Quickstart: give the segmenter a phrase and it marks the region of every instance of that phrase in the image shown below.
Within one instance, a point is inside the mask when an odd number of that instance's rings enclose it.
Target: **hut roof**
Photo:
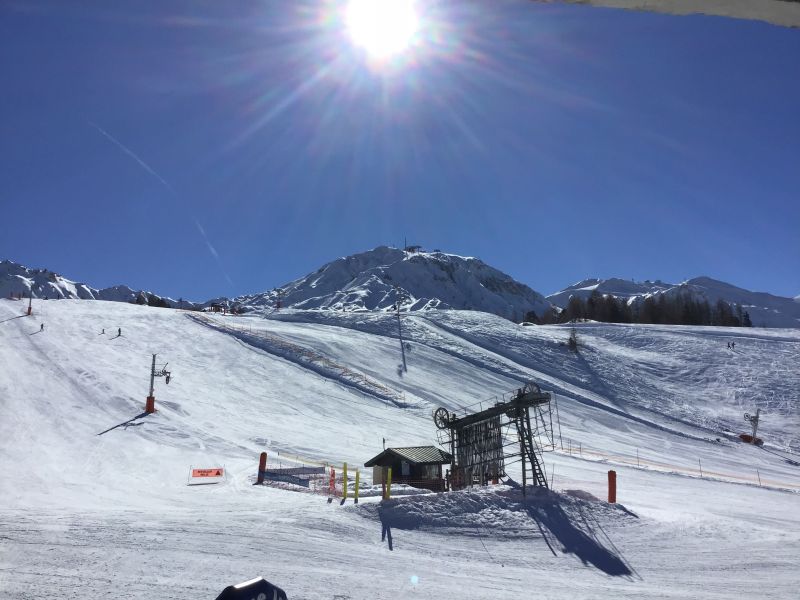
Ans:
[[[365,463],[365,467],[388,465],[398,459],[406,461],[413,464],[445,464],[450,462],[452,458],[450,454],[434,446],[420,446],[414,447],[388,448]]]

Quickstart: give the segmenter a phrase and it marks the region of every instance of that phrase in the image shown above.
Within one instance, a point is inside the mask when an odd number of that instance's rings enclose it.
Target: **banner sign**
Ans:
[[[289,474],[283,474],[270,471],[264,471],[264,478],[267,480],[289,483],[305,487],[310,487],[310,482],[308,478],[304,478]]]
[[[219,467],[217,468],[192,468],[189,479],[188,485],[216,484],[224,480],[225,476],[224,468]]]
[[[274,468],[266,468],[265,472],[270,474],[279,475],[310,475],[325,474],[325,467],[311,467],[303,466],[305,467]]]

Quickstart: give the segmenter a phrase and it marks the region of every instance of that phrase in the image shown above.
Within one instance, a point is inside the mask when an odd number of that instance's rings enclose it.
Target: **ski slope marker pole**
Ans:
[[[339,505],[344,505],[346,501],[347,497],[348,486],[347,471],[347,464],[346,461],[343,465],[343,483],[342,487],[343,487],[342,499]]]
[[[616,503],[616,471],[612,470],[608,470],[608,503]]]
[[[266,467],[267,459],[267,453],[263,451],[260,455],[258,471],[257,480],[257,484],[263,484]]]

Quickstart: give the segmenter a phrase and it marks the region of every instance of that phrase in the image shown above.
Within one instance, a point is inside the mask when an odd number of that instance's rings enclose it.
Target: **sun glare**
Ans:
[[[364,49],[371,58],[379,60],[387,59],[405,50],[411,42],[418,28],[418,19],[413,0],[349,0],[346,11],[346,23],[349,34],[354,44]]]

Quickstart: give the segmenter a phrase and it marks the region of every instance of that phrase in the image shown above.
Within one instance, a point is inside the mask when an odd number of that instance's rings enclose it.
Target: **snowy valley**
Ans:
[[[413,311],[402,316],[408,370],[401,371],[396,317],[392,312],[284,309],[245,316],[216,315],[111,302],[34,300],[30,318],[25,301],[0,299],[0,453],[3,457],[0,560],[0,590],[7,599],[53,594],[84,597],[214,598],[225,585],[261,575],[285,589],[290,598],[511,597],[536,592],[546,598],[651,597],[721,598],[755,593],[783,599],[794,597],[800,522],[796,509],[800,490],[800,445],[798,407],[800,336],[797,329],[783,329],[577,324],[578,352],[567,348],[570,326],[525,327],[485,312],[446,310]],[[402,496],[380,504],[378,497],[363,497],[359,505],[327,503],[325,496],[254,484],[260,451],[274,464],[359,468],[365,486],[373,473],[362,464],[386,446],[423,446],[438,442],[431,411],[488,405],[531,378],[558,398],[561,438],[556,450],[543,456],[552,491],[522,498],[514,485],[520,474],[511,467],[507,484],[458,492]],[[171,370],[172,382],[156,384],[156,414],[143,414],[151,355]],[[736,435],[749,429],[741,414],[761,408],[763,448],[742,443]],[[224,467],[228,477],[219,485],[186,486],[191,467]],[[606,471],[619,473],[618,505],[606,504]],[[381,538],[389,526],[391,543]]]

